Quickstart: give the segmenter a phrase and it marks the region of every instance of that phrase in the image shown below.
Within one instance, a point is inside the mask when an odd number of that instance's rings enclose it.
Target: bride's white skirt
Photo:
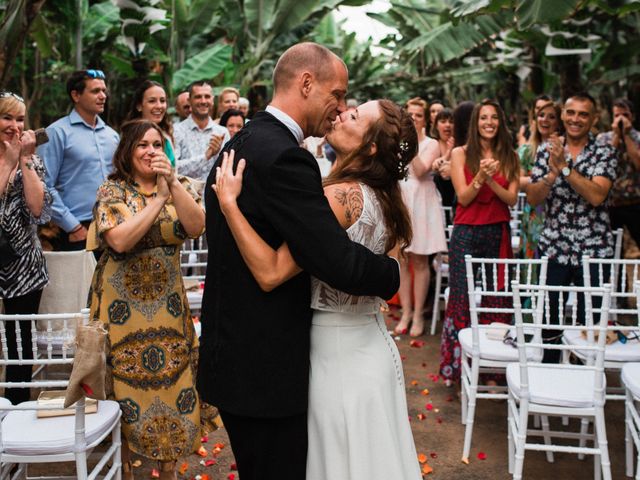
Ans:
[[[308,415],[309,443],[307,466],[307,480],[421,480],[421,474],[408,416],[401,359],[394,341],[388,333],[381,314],[358,314],[314,311],[311,333],[311,366]]]

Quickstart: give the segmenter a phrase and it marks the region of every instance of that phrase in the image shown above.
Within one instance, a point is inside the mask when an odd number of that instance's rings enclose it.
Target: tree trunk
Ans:
[[[561,97],[563,101],[570,97],[572,95],[584,90],[584,85],[581,76],[581,70],[580,57],[576,55],[569,56],[559,57],[558,65],[560,70],[559,74],[560,78],[560,87]]]
[[[4,87],[11,76],[17,55],[21,50],[32,23],[40,11],[46,0],[9,0],[6,5],[5,14],[0,27],[0,88]]]

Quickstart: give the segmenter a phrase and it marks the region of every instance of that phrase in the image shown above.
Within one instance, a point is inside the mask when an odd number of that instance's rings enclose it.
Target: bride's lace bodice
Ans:
[[[355,223],[347,229],[347,234],[352,241],[359,243],[378,254],[384,253],[387,234],[381,207],[374,191],[369,187],[363,184],[359,184],[363,197],[363,208],[360,216]],[[356,313],[377,313],[385,303],[381,298],[366,296],[354,296],[335,289],[312,276],[311,281],[311,307],[317,310]]]

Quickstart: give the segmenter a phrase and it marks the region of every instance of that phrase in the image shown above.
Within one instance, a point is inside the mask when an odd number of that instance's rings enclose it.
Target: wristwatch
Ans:
[[[571,168],[569,166],[565,166],[561,171],[562,176],[566,178],[567,177],[569,176],[571,172]]]

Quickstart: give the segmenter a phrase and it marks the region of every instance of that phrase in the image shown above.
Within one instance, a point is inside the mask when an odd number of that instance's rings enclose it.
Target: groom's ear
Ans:
[[[313,81],[313,76],[310,72],[304,71],[300,77],[300,87],[301,93],[304,98],[307,98],[310,94]]]

